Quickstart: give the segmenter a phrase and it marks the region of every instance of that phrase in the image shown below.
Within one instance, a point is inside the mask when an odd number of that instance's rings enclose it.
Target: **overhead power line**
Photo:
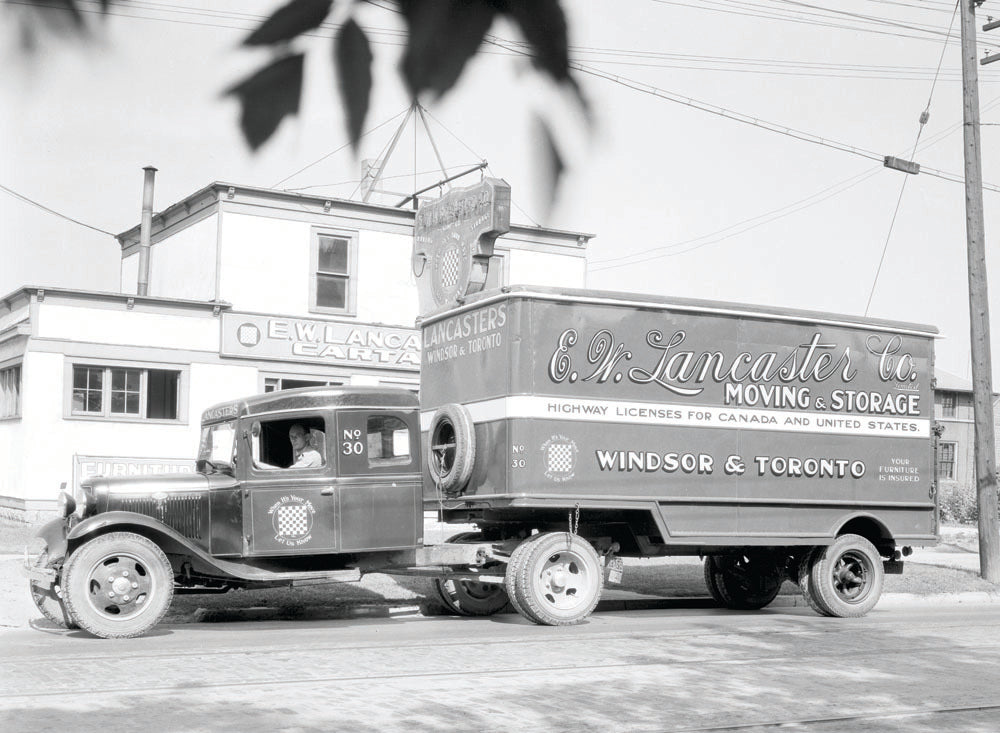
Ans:
[[[878,165],[829,186],[809,196],[773,210],[738,222],[710,233],[671,244],[661,245],[625,255],[599,260],[591,260],[591,273],[631,266],[659,259],[682,255],[706,246],[720,243],[751,230],[819,204],[850,189],[868,179],[886,170],[883,165]],[[926,150],[963,127],[961,120],[929,138],[919,148]],[[993,108],[1000,104],[1000,96],[983,106],[984,110]]]
[[[884,262],[888,247],[908,180],[910,176],[904,174],[899,194],[873,281],[866,305],[864,316],[868,315]],[[915,156],[922,132],[929,118],[931,104],[937,80],[937,73],[931,86],[926,105],[919,119],[918,130],[910,157],[911,161]],[[939,74],[944,56],[958,10],[958,3],[963,0],[957,0],[951,19],[947,36],[943,45],[939,59],[937,69]]]
[[[719,116],[772,132],[873,160],[883,161],[885,155],[846,143],[820,136],[777,123],[767,121],[759,118],[671,92],[645,83],[617,75],[611,74],[577,62],[570,62],[570,67],[583,73],[605,79],[631,89]],[[927,167],[921,166],[920,173],[954,182],[965,182],[962,175]],[[983,189],[1000,193],[1000,186],[984,182]]]
[[[280,180],[270,187],[275,188],[285,182],[350,146],[350,141],[324,155]],[[383,127],[406,113],[408,108],[376,126],[364,132],[359,138],[359,140]]]
[[[829,78],[926,81],[930,79],[931,70],[922,68],[856,64],[842,64],[787,60],[722,57],[694,54],[682,54],[627,48],[599,48],[571,45],[568,50],[575,60],[593,64],[709,71],[719,73],[731,73],[810,78]],[[248,32],[269,16],[262,14],[204,8],[196,8],[153,0],[134,0],[104,12],[98,5],[98,0],[79,0],[81,12],[145,21],[156,21]],[[406,34],[403,30],[366,25],[370,42],[377,45],[400,46],[405,44]],[[341,25],[333,23],[322,23],[315,30],[303,33],[304,37],[331,38]],[[488,55],[514,55],[528,49],[522,41],[510,40],[510,45],[520,48],[516,51],[498,48],[494,51],[483,49],[479,52]],[[981,83],[1000,81],[1000,74],[983,73]],[[958,73],[946,72],[943,78],[956,82],[960,80]],[[7,0],[14,5],[31,5],[30,0]],[[372,0],[367,0],[374,6],[396,11]]]
[[[50,208],[11,189],[3,185],[0,185],[0,190],[17,199],[23,202],[36,207],[48,213],[75,224],[112,237],[116,236],[114,233],[83,222]]]

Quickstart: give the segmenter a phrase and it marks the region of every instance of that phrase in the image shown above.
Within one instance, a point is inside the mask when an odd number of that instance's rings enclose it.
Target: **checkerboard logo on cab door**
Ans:
[[[294,495],[287,495],[282,497],[267,510],[271,516],[276,542],[291,547],[301,546],[309,542],[312,538],[313,518],[315,514],[315,509],[312,502]]]
[[[563,435],[552,435],[541,447],[544,459],[545,477],[555,482],[564,482],[574,477],[578,452],[578,447],[573,439]]]

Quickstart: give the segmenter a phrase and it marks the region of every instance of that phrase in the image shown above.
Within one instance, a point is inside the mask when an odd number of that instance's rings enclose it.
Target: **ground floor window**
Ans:
[[[161,420],[178,420],[180,411],[179,396],[181,372],[177,370],[116,366],[72,365],[71,414],[75,416]]]
[[[941,479],[955,480],[955,467],[956,443],[952,442],[940,442],[938,448],[937,477]]]
[[[21,374],[21,365],[0,369],[0,419],[20,416]]]

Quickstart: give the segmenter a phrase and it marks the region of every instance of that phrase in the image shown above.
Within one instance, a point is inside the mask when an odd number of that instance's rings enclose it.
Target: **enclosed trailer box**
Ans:
[[[937,542],[932,380],[935,327],[830,314],[594,291],[515,287],[472,296],[463,304],[423,319],[422,425],[429,447],[424,506],[437,509],[448,522],[475,522],[485,529],[527,525],[555,528],[577,519],[591,537],[610,537],[625,555],[720,553],[732,548],[778,548],[797,556],[849,534],[866,538],[897,572],[901,549]]]

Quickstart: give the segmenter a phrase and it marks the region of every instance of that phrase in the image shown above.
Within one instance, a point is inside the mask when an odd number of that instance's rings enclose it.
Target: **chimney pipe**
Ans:
[[[144,296],[148,295],[150,260],[151,228],[152,224],[154,179],[157,168],[147,165],[144,169],[144,176],[140,230],[139,257],[139,267],[137,283],[137,295]]]

